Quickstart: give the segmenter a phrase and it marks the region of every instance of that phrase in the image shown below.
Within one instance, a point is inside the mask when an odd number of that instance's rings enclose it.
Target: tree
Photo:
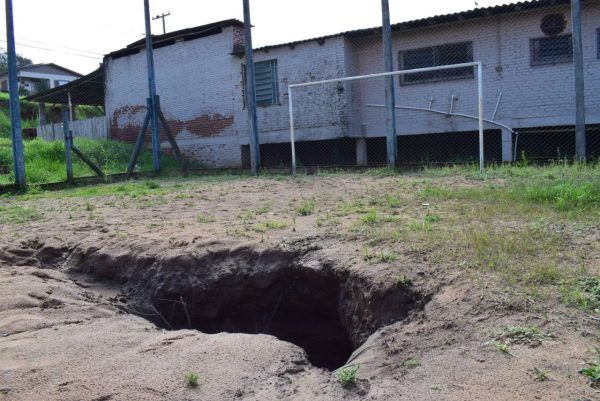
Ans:
[[[8,55],[6,50],[0,48],[0,74],[5,74],[8,70]],[[33,64],[32,60],[21,55],[17,54],[17,69],[28,65]]]

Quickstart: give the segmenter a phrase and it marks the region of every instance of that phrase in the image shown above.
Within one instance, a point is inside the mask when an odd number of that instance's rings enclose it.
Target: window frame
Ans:
[[[532,38],[530,40],[530,63],[532,67],[542,66],[571,63],[573,62],[573,41],[572,33],[567,33],[565,34]],[[536,42],[546,39],[551,38],[562,38],[565,37],[569,37],[569,46],[570,50],[569,57],[564,57],[560,59],[550,60],[536,60],[535,54],[536,50]]]
[[[268,59],[270,60],[256,61],[254,62],[255,70],[255,94],[256,92],[256,65],[263,63],[269,63],[271,70],[271,90],[272,95],[271,99],[268,103],[256,101],[256,107],[267,107],[275,105],[281,105],[280,101],[279,86],[278,63],[278,59]],[[246,91],[247,86],[246,75],[246,63],[242,63],[242,89],[243,107],[246,108],[247,106]]]
[[[469,62],[473,62],[474,58],[474,48],[473,41],[462,41],[460,42],[445,43],[437,45],[425,47],[409,49],[399,51],[399,57],[398,61],[400,70],[405,70],[405,57],[406,53],[419,51],[430,50],[433,52],[434,65],[429,67],[448,65],[452,64],[438,64],[437,60],[439,56],[440,49],[451,46],[466,45],[467,47],[467,51],[470,56],[470,61],[463,61],[464,63]],[[433,72],[434,78],[427,78],[411,80],[406,80],[407,75],[401,75],[399,80],[401,86],[417,84],[443,82],[460,80],[475,79],[475,72],[473,67],[465,67],[471,71],[467,74],[448,76],[443,76],[441,74],[444,70]]]

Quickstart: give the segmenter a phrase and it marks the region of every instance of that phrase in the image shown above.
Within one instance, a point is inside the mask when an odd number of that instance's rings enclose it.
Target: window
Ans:
[[[600,28],[598,28],[597,33],[597,56],[600,60]]]
[[[254,62],[255,74],[255,82],[256,102],[257,106],[266,106],[278,104],[279,100],[278,75],[277,72],[277,60],[267,60],[269,61]],[[245,92],[246,84],[246,75],[245,66],[244,64],[242,70],[244,91],[243,96],[245,106],[246,98]]]
[[[553,64],[557,63],[570,62],[573,60],[573,52],[572,35],[568,33],[567,35],[553,36],[541,38],[531,39],[531,64],[536,65]]]
[[[464,42],[462,43],[448,44],[431,47],[409,50],[400,52],[399,57],[399,64],[401,69],[405,70],[430,67],[473,62],[473,47],[472,42]],[[473,67],[460,68],[403,75],[400,80],[400,84],[409,84],[450,80],[474,78],[474,72]]]

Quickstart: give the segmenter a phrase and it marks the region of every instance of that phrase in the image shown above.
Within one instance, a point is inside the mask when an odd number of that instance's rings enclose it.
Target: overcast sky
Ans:
[[[95,69],[101,61],[102,55],[122,47],[142,37],[144,31],[143,10],[143,0],[13,0],[18,53],[30,58],[35,62],[53,62],[85,74]],[[326,35],[348,30],[377,26],[381,24],[380,0],[251,0],[254,47]],[[171,12],[171,16],[167,17],[167,32],[231,18],[242,19],[242,0],[151,0],[151,14]],[[390,0],[392,23],[475,8],[475,0]],[[0,18],[0,47],[6,47],[5,11],[2,6]],[[484,7],[512,2],[507,0],[477,0],[480,7]],[[153,34],[162,33],[161,21],[153,21]]]

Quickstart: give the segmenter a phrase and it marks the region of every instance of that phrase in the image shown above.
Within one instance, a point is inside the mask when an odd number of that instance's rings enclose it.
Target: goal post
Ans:
[[[289,109],[292,173],[295,177],[297,168],[294,115],[293,97],[294,89],[302,88],[327,84],[340,83],[394,76],[399,76],[448,70],[472,67],[476,70],[477,84],[477,107],[478,111],[477,116],[471,116],[448,113],[448,115],[461,117],[474,118],[478,119],[479,143],[479,168],[482,173],[484,170],[484,124],[486,120],[484,119],[483,86],[483,69],[481,61],[471,62],[431,67],[371,74],[345,77],[294,84],[288,86]],[[366,105],[369,106],[382,107],[378,105]],[[402,107],[396,107],[396,109],[402,109]]]

